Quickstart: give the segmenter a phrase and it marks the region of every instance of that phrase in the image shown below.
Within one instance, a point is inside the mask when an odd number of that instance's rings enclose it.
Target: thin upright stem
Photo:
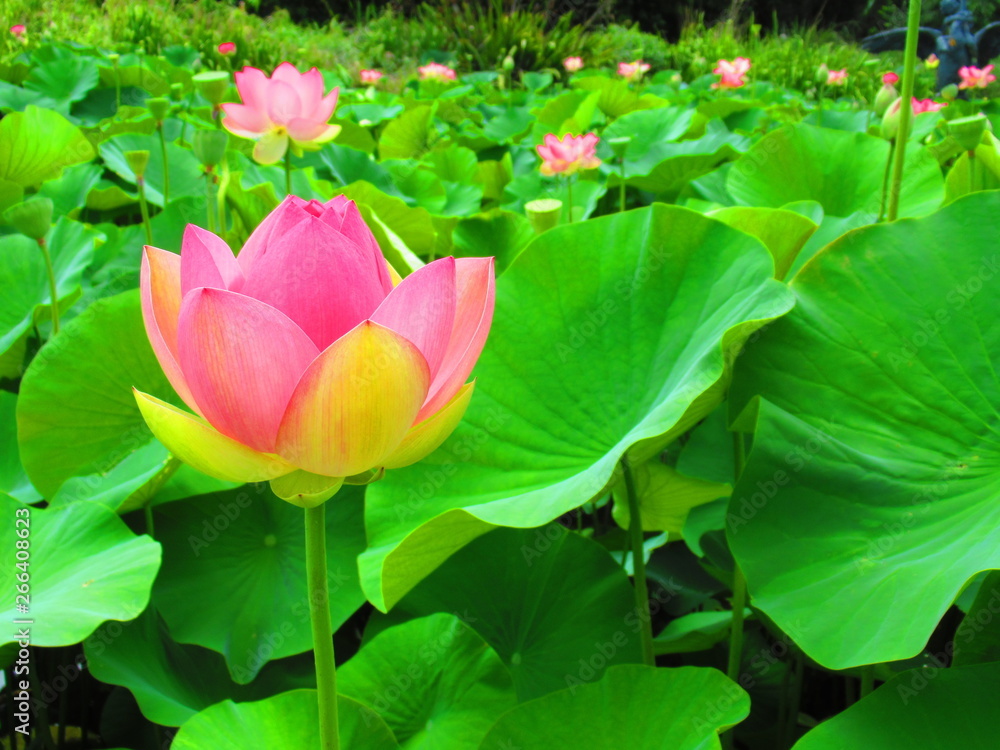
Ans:
[[[286,192],[286,195],[292,195],[292,181],[291,146],[286,150],[285,159]]]
[[[339,734],[335,658],[332,635],[333,631],[330,614],[327,570],[325,504],[305,509],[305,545],[308,593],[311,618],[318,695],[320,742],[320,750],[340,750]]]
[[[881,223],[885,217],[888,196],[889,184],[896,143],[896,139],[894,138],[889,141],[890,146],[884,173],[882,192],[880,207],[877,223]]]
[[[38,244],[43,255],[48,279],[51,303],[50,308],[50,312],[53,330],[53,335],[59,334],[60,329],[60,325],[58,303],[58,295],[57,284],[51,256],[45,238],[38,239]]]
[[[623,457],[621,464],[623,471],[630,516],[629,531],[633,564],[634,589],[637,613],[642,625],[640,635],[644,661],[648,666],[655,666],[655,658],[653,646],[651,615],[649,605],[648,587],[645,568],[644,547],[641,513],[639,506],[632,469],[628,457]]]
[[[161,148],[163,167],[163,185],[164,207],[169,202],[169,172],[168,155],[166,141],[163,129],[163,123],[159,122],[157,127]]]
[[[137,176],[137,186],[141,213],[147,241],[147,245],[153,245],[153,238],[149,214],[148,206],[145,194],[145,181],[143,176]]]
[[[625,212],[626,197],[625,184],[626,175],[625,174],[625,162],[623,155],[620,162],[620,176],[619,205],[619,212]]]
[[[909,0],[908,28],[904,56],[904,70],[902,82],[901,102],[898,137],[889,197],[888,221],[892,222],[898,218],[906,148],[910,125],[913,115],[912,101],[914,88],[917,47],[919,35],[921,4],[920,0]]]
[[[572,196],[572,186],[573,178],[568,176],[567,181],[567,192],[568,214],[568,223],[573,223],[573,218],[574,208]]]
[[[214,177],[214,172],[212,167],[207,166],[205,175],[206,179],[206,217],[208,230],[212,232],[216,232],[215,223]]]

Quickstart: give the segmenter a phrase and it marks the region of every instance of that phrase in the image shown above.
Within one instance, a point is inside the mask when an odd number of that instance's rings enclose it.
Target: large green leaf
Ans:
[[[65,646],[80,642],[105,620],[129,620],[140,614],[149,600],[150,590],[160,564],[160,545],[147,536],[136,537],[114,513],[97,504],[79,503],[66,508],[47,510],[25,507],[5,494],[0,494],[0,507],[7,522],[0,533],[0,544],[10,558],[0,574],[0,586],[5,602],[2,614],[5,622],[29,619],[30,642],[37,646]],[[12,625],[1,638],[4,644],[14,642],[17,625]],[[28,591],[26,598],[15,600],[19,593],[18,586],[26,583]],[[16,576],[27,572],[27,581],[18,581]],[[28,608],[24,613],[16,605],[27,602]],[[24,562],[24,568],[15,566],[15,562]],[[15,550],[28,553],[15,555]]]
[[[338,669],[338,693],[358,699],[375,710],[385,721],[403,747],[424,750],[474,750],[497,718],[517,703],[511,676],[497,655],[475,631],[454,615],[438,614],[401,624],[379,634],[345,665]]]
[[[0,121],[0,180],[12,182],[24,187],[32,186],[59,175],[63,167],[91,160],[95,155],[93,147],[80,130],[54,111],[29,105],[23,113],[17,112],[9,114]]]
[[[37,243],[22,235],[11,235],[3,238],[3,247],[0,253],[0,354],[11,348],[35,323],[48,318],[51,301],[51,291],[44,256]],[[96,241],[103,236],[99,232],[63,217],[49,235],[48,240],[60,309],[64,308],[80,294],[81,277],[92,259]]]
[[[6,391],[0,391],[0,492],[8,494],[21,502],[32,503],[42,498],[32,485],[21,465],[17,442],[16,419],[15,420],[16,396]]]
[[[538,529],[497,529],[464,547],[404,598],[387,618],[372,620],[373,626],[437,612],[455,612],[482,635],[510,669],[520,699],[529,699],[563,688],[572,679],[597,679],[608,665],[642,661],[637,636],[640,625],[627,576],[601,546],[554,524]]]
[[[227,492],[162,506],[157,513],[157,534],[163,545],[165,564],[154,589],[154,600],[168,624],[172,637],[179,642],[201,645],[223,654],[236,683],[251,682],[261,667],[269,661],[312,649],[304,550],[304,518],[302,510],[273,496],[265,482]],[[349,486],[327,504],[328,567],[331,616],[335,629],[360,607],[364,600],[358,583],[355,559],[364,547],[363,491]]]
[[[434,108],[430,106],[418,106],[396,117],[385,127],[380,136],[378,146],[380,159],[395,159],[420,158],[429,150],[432,135],[432,123]]]
[[[145,173],[145,196],[150,203],[161,207],[165,204],[163,195],[165,166],[159,138],[153,135],[127,133],[108,139],[100,144],[100,153],[109,168],[132,185],[136,185],[136,176],[125,157],[127,151],[144,150],[150,154]],[[167,146],[167,163],[171,176],[169,193],[172,200],[181,197],[206,195],[206,185],[202,167],[191,151],[171,142]]]
[[[610,483],[620,457],[636,443],[668,434],[699,397],[724,374],[723,335],[748,320],[757,325],[788,310],[792,299],[783,285],[773,280],[771,255],[755,239],[684,208],[659,205],[549,231],[532,242],[498,281],[496,312],[490,337],[474,373],[479,383],[464,421],[442,448],[417,465],[393,472],[369,489],[365,515],[370,548],[361,557],[362,582],[370,601],[385,610],[453,552],[494,525],[532,527],[546,523],[597,495]]]
[[[771,132],[752,146],[734,165],[728,174],[727,189],[739,205],[779,208],[791,201],[817,200],[828,215],[844,218],[858,211],[878,215],[882,199],[884,175],[890,147],[884,139],[869,135],[796,124]],[[907,150],[899,216],[914,216],[927,214],[937,209],[944,200],[944,180],[936,160],[919,144],[910,144]]]
[[[952,664],[958,666],[995,661],[1000,661],[1000,620],[997,616],[1000,612],[1000,570],[994,570],[989,572],[983,581],[963,620],[956,631]]]
[[[153,722],[166,726],[179,726],[200,711],[222,700],[258,700],[290,689],[316,687],[312,659],[283,660],[266,664],[250,685],[235,684],[231,679],[224,660],[218,653],[196,646],[178,644],[170,638],[158,612],[150,606],[139,618],[127,623],[109,622],[101,626],[85,641],[84,650],[89,671],[102,682],[126,687],[135,696],[144,716]]]
[[[953,203],[930,217],[863,228],[835,242],[806,265],[790,285],[798,300],[795,311],[769,328],[738,362],[733,387],[734,415],[758,395],[763,397],[752,454],[729,505],[728,528],[731,546],[746,575],[753,601],[818,662],[833,669],[901,659],[919,654],[939,620],[968,579],[981,570],[1000,567],[1000,478],[995,469],[1000,453],[1000,327],[994,324],[1000,303],[1000,262],[993,237],[982,228],[991,225],[1000,209],[999,193],[980,193]]]
[[[51,496],[70,476],[107,473],[153,439],[134,401],[132,387],[172,399],[179,404],[151,349],[143,326],[138,289],[97,301],[69,323],[35,357],[22,380],[17,408],[19,443],[24,467],[35,486],[46,496]]]
[[[68,104],[83,99],[89,91],[97,86],[99,79],[97,63],[91,58],[80,56],[75,56],[68,59],[49,62],[35,67],[24,82],[24,88],[38,92],[62,104]]]
[[[935,664],[905,672],[886,683],[869,696],[810,731],[794,746],[794,750],[842,750],[846,748],[877,748],[881,750],[909,750],[915,746],[934,749],[993,750],[997,745],[995,711],[996,692],[994,688],[1000,678],[1000,662],[980,665],[944,669]]]
[[[520,705],[502,717],[482,742],[479,749],[516,748],[523,750],[552,750],[556,748],[668,748],[672,750],[711,750],[721,748],[718,732],[743,720],[749,713],[750,699],[741,688],[714,669],[690,667],[663,669],[641,666],[613,666],[597,683],[580,684]]]
[[[499,276],[535,235],[530,223],[523,215],[497,209],[495,210],[460,220],[453,231],[453,254],[459,257],[478,257],[491,256],[496,259],[496,271]]]
[[[250,748],[294,748],[298,750],[321,750],[318,728],[318,708],[315,690],[295,690],[253,703],[236,703],[227,700],[210,707],[193,717],[182,726],[170,745],[173,750],[246,750]],[[341,747],[360,750],[395,750],[399,747],[391,731],[373,710],[351,699],[340,695],[338,699],[339,732]]]

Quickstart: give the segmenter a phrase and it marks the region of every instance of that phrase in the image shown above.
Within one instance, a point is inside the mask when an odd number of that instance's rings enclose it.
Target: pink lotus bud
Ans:
[[[232,42],[224,42],[218,45],[218,50],[221,55],[228,55],[233,54],[236,50],[236,44]]]
[[[595,155],[595,148],[600,139],[593,132],[581,136],[565,135],[561,139],[551,133],[544,136],[543,143],[535,148],[543,161],[540,170],[543,175],[565,174],[570,175],[582,169],[593,169],[600,165],[602,161]]]
[[[169,381],[191,412],[184,411],[151,395],[134,391],[140,409],[151,430],[173,455],[208,475],[235,482],[270,481],[278,496],[308,508],[324,501],[347,479],[413,464],[438,447],[458,424],[472,396],[474,384],[465,382],[480,354],[492,322],[495,293],[493,258],[441,258],[401,279],[388,264],[354,203],[341,195],[326,203],[289,196],[257,227],[237,257],[220,237],[189,224],[179,254],[146,246],[140,280],[143,317],[151,345]]]
[[[301,75],[291,63],[283,62],[269,79],[259,68],[247,67],[235,74],[236,85],[243,103],[225,103],[220,106],[225,114],[222,125],[233,134],[257,141],[253,154],[255,160],[262,164],[273,164],[284,157],[290,144],[299,148],[314,150],[337,136],[341,126],[328,124],[337,103],[339,89],[335,88],[324,97],[324,79],[316,67]]]
[[[842,86],[846,85],[848,74],[846,69],[842,69],[840,70],[834,70],[828,71],[826,83],[831,86]]]
[[[584,62],[582,58],[577,56],[571,56],[573,57],[568,57],[563,60],[564,69],[570,73],[578,71],[584,67]]]
[[[26,32],[26,26],[23,24],[16,24],[10,27],[10,33],[16,37],[22,37]]]
[[[890,71],[883,74],[882,79],[883,84],[888,85],[895,85],[900,79],[899,75],[894,72]]]

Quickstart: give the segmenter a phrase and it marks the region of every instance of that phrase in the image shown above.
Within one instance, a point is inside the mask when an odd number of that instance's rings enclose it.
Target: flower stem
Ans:
[[[568,223],[573,223],[573,218],[574,208],[572,196],[572,182],[573,178],[570,176],[567,180],[567,192],[568,214]]]
[[[167,147],[165,137],[163,130],[163,123],[159,122],[157,130],[158,130],[162,156],[164,178],[163,179],[163,185],[164,207],[169,202],[169,172]]]
[[[867,695],[871,694],[874,688],[874,665],[864,665],[862,668],[861,682],[860,687],[860,699],[864,699]]]
[[[890,146],[883,178],[882,194],[879,213],[876,223],[881,223],[885,217],[887,204],[889,183],[896,144],[896,139],[894,138],[889,141]]]
[[[214,185],[214,172],[212,167],[206,167],[205,175],[206,181],[206,213],[207,229],[213,233],[216,231],[215,224]]]
[[[137,186],[141,213],[148,245],[153,245],[153,238],[147,202],[145,195],[145,181],[143,176],[137,175]]]
[[[910,125],[913,115],[912,101],[915,81],[915,72],[921,8],[921,0],[909,0],[908,28],[904,56],[904,70],[902,84],[900,116],[896,150],[889,198],[888,221],[895,221],[898,217],[905,155]]]
[[[285,158],[286,193],[286,195],[292,195],[292,174],[291,153],[291,149],[290,145],[286,151]]]
[[[43,254],[48,280],[51,300],[50,311],[53,329],[53,335],[58,334],[60,329],[57,284],[50,252],[44,238],[39,238],[38,244]]]
[[[322,750],[340,750],[339,736],[335,659],[332,635],[333,630],[330,615],[327,571],[325,503],[305,510],[305,544],[308,592],[313,638],[319,710],[320,746]]]
[[[621,178],[619,194],[619,211],[624,213],[626,209],[625,170],[624,154],[621,159],[620,168],[620,180]]]
[[[645,567],[642,522],[632,469],[628,457],[623,457],[621,462],[630,514],[629,533],[632,551],[634,588],[637,613],[643,626],[640,633],[644,662],[650,666],[655,666],[655,657],[653,643],[651,617]]]

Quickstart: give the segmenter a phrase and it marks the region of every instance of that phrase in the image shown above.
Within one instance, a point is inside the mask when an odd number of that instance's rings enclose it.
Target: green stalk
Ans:
[[[291,152],[291,146],[290,143],[285,155],[285,165],[286,187],[286,195],[292,195],[292,175]]]
[[[168,155],[165,137],[163,130],[163,123],[159,122],[157,127],[161,148],[164,175],[163,184],[164,206],[166,206],[169,200],[169,178]]]
[[[572,196],[572,176],[567,178],[567,192],[568,214],[568,223],[573,223],[573,218],[574,208]]]
[[[625,173],[625,167],[624,156],[622,156],[620,167],[620,176],[619,207],[619,212],[625,212],[626,208]]]
[[[818,94],[817,117],[817,127],[822,127],[823,104],[825,87],[821,82],[818,86]]]
[[[634,589],[637,612],[643,626],[640,633],[644,662],[649,666],[655,666],[652,631],[651,616],[649,605],[648,587],[645,568],[642,522],[634,478],[630,463],[626,456],[621,460],[630,515],[629,532],[631,543],[633,566]]]
[[[119,69],[117,59],[114,63],[115,91],[116,103],[115,118],[119,115],[121,107],[121,86]]]
[[[333,630],[330,615],[326,547],[325,502],[315,507],[305,509],[305,545],[308,594],[312,626],[319,710],[320,750],[340,750],[339,734],[335,658],[332,634]]]
[[[902,85],[898,141],[896,150],[889,198],[888,221],[895,221],[898,217],[905,155],[910,125],[913,115],[912,101],[915,81],[915,72],[920,20],[921,4],[920,0],[909,0],[908,29],[904,57],[904,69]]]
[[[57,285],[52,260],[45,239],[41,237],[38,241],[39,246],[43,254],[48,280],[51,300],[50,311],[53,329],[53,335],[58,334],[60,329]]]
[[[885,217],[888,197],[889,183],[895,150],[896,144],[896,139],[894,138],[889,141],[890,148],[887,159],[884,173],[880,208],[877,223],[881,223]]]
[[[145,195],[145,184],[144,177],[137,175],[137,186],[141,213],[148,245],[153,245],[153,238],[147,202]]]
[[[861,682],[860,687],[860,699],[864,699],[867,695],[871,694],[874,688],[874,665],[864,665],[862,668]]]
[[[215,233],[215,217],[214,194],[213,188],[214,184],[214,176],[212,167],[206,165],[206,192],[207,196],[206,207],[206,211],[207,229],[211,232]]]

